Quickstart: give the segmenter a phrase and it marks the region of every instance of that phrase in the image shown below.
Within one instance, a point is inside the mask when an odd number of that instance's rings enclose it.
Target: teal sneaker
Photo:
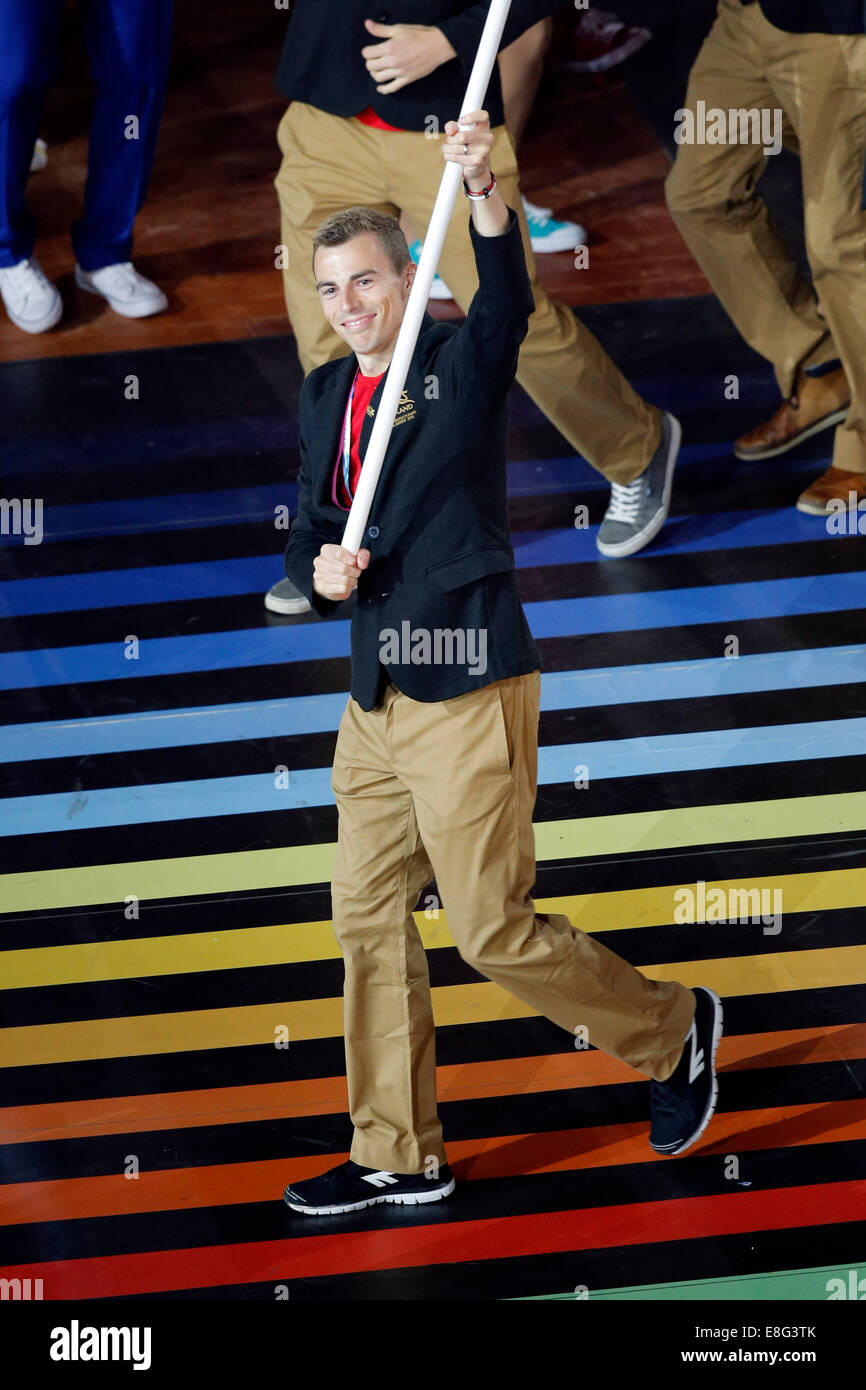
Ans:
[[[549,209],[543,208],[530,202],[524,196],[522,200],[527,220],[532,248],[535,253],[552,253],[573,250],[587,242],[587,230],[575,222],[554,220]]]

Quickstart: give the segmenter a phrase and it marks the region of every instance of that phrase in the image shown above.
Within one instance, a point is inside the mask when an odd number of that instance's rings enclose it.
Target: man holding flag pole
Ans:
[[[355,1130],[349,1159],[316,1178],[289,1185],[284,1199],[292,1210],[312,1216],[351,1212],[379,1202],[415,1204],[444,1199],[455,1189],[437,1112],[434,1024],[425,951],[412,913],[419,894],[435,875],[454,941],[464,961],[545,1016],[652,1078],[650,1143],[661,1154],[680,1154],[702,1134],[716,1105],[715,1055],[722,1029],[721,1003],[711,989],[651,980],[559,914],[538,914],[529,892],[536,876],[532,815],[536,792],[541,659],[520,605],[507,522],[505,449],[506,399],[533,304],[517,215],[500,197],[488,159],[493,140],[487,113],[466,103],[468,113],[446,125],[443,158],[462,172],[479,285],[462,328],[423,316],[413,337],[407,309],[416,272],[424,302],[444,230],[434,210],[417,273],[396,220],[372,209],[352,208],[328,218],[315,236],[313,268],[323,312],[353,352],[311,372],[302,389],[298,512],[286,551],[286,572],[322,618],[357,591],[352,620],[352,691],[339,728],[332,778],[340,825],[332,891],[334,929],[345,960],[344,1015],[349,1108]],[[369,424],[379,411],[385,416],[375,451]],[[383,397],[392,371],[391,408],[383,411]],[[366,544],[346,544],[353,530]]]

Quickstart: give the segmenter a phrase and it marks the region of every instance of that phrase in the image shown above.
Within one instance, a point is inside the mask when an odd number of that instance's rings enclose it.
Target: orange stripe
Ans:
[[[140,1172],[139,1178],[126,1179],[121,1172],[106,1176],[11,1184],[0,1187],[0,1224],[8,1225],[277,1200],[286,1184],[316,1176],[348,1157],[345,1153],[310,1157]],[[649,1148],[646,1122],[484,1138],[448,1143],[448,1157],[458,1180],[477,1180],[550,1172],[591,1169],[668,1160]],[[779,1147],[866,1139],[866,1099],[717,1114],[712,1121],[711,1142],[700,1145],[702,1155]]]
[[[149,1131],[343,1112],[347,1109],[346,1080],[341,1076],[287,1082],[0,1108],[0,1144]],[[439,1101],[534,1093],[557,1089],[634,1082],[639,1073],[603,1052],[574,1052],[444,1066],[436,1069]],[[723,1037],[719,1050],[719,1069],[747,1069],[866,1058],[866,1023]]]

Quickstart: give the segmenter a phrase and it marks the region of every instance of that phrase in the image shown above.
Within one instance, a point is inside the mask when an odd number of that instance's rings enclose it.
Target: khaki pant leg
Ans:
[[[799,139],[803,182],[806,246],[814,283],[851,389],[851,402],[846,421],[835,430],[833,465],[838,468],[866,474],[866,223],[862,208],[862,185],[866,144],[866,36],[804,35],[784,34],[762,18],[770,83],[789,114]]]
[[[596,339],[565,304],[550,299],[539,281],[519,187],[519,172],[513,145],[505,126],[495,128],[491,162],[502,198],[518,215],[536,307],[519,354],[517,380],[573,447],[612,482],[629,483],[645,469],[659,443],[660,413],[636,393]],[[413,132],[393,136],[384,151],[391,155],[388,196],[408,212],[423,240],[444,165],[438,140]],[[470,206],[461,189],[439,261],[439,272],[466,313],[478,284],[469,231]]]
[[[815,295],[794,262],[755,187],[767,159],[760,144],[691,144],[681,144],[666,184],[667,203],[674,221],[725,309],[746,341],[774,365],[778,385],[785,398],[792,393],[799,368],[824,363],[838,355],[827,326],[818,314]],[[718,16],[691,70],[684,108],[695,114],[699,98],[709,108],[777,109],[778,100],[768,79],[762,25],[767,27],[757,3],[745,8],[736,0],[721,0]]]
[[[386,134],[348,118],[337,117],[301,102],[292,102],[279,124],[277,138],[283,157],[275,182],[280,202],[282,243],[286,246],[288,263],[282,273],[287,309],[304,375],[325,362],[349,354],[348,344],[334,331],[323,313],[312,272],[312,241],[319,224],[332,213],[361,204],[396,217],[398,209],[383,198],[379,145]]]
[[[695,1011],[695,993],[677,982],[654,982],[559,914],[539,915],[529,892],[536,876],[532,814],[536,791],[540,674],[535,672],[498,681],[453,699],[427,705],[400,695],[394,707],[394,758],[401,777],[411,788],[421,835],[433,866],[451,932],[462,958],[482,974],[571,1033],[585,1029],[589,1043],[661,1082],[669,1078],[678,1061]]]
[[[333,925],[345,962],[344,1013],[347,1082],[354,1134],[350,1157],[365,1167],[417,1174],[432,1163],[446,1162],[436,1102],[435,1036],[426,955],[412,913],[419,893],[433,876],[417,827],[410,794],[389,766],[390,693],[381,707],[366,713],[350,698],[341,720],[331,780],[339,813],[338,845],[332,885]]]

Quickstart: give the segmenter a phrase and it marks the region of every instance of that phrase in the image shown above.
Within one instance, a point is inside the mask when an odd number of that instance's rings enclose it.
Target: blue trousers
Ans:
[[[95,93],[83,216],[72,227],[72,246],[81,268],[90,271],[131,258],[134,219],[144,200],[153,163],[170,57],[174,0],[79,0]],[[57,75],[61,0],[0,0],[0,267],[10,267],[32,253],[37,227],[25,201],[25,185],[45,98]]]

